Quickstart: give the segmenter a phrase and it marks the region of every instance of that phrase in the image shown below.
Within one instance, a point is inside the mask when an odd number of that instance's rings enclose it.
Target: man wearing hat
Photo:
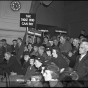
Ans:
[[[39,70],[41,70],[42,65],[44,64],[44,60],[42,59],[39,58],[41,57],[37,57],[35,60],[35,64],[34,62],[36,68]]]
[[[6,69],[5,70],[8,74],[15,73],[18,75],[23,75],[23,72],[22,67],[18,62],[15,56],[10,53],[11,52],[6,52],[5,54],[5,58],[7,62],[7,64],[2,63],[4,64],[0,64],[0,68]]]
[[[43,64],[47,64],[51,59],[51,58],[52,57],[47,55],[50,54],[45,52],[52,50],[50,48],[46,48],[46,49],[42,46],[40,46],[38,51],[39,51],[38,59],[39,57],[41,59]]]
[[[45,52],[46,51],[45,63],[50,62],[50,61],[52,57],[52,51],[51,53],[52,49],[53,48],[50,47],[46,48]]]
[[[38,56],[35,60],[35,64],[34,62],[36,69],[37,67],[37,72],[42,73],[43,73],[44,68],[48,65],[52,63],[48,62],[45,62],[42,58],[41,60]]]

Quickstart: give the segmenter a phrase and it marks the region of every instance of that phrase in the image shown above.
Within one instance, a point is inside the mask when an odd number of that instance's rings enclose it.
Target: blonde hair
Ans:
[[[11,56],[12,54],[9,52],[4,53],[7,54]]]
[[[77,38],[73,39],[74,42],[80,43],[80,40]]]
[[[44,46],[40,46],[39,49],[45,50]]]

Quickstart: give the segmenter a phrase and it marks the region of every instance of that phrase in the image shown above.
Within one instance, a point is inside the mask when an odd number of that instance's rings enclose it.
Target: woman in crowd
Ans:
[[[50,66],[46,67],[46,70],[45,68],[43,74],[45,81],[49,81],[50,88],[51,87],[63,87],[63,85],[59,79],[59,68],[55,65],[48,65]]]
[[[45,53],[46,51],[45,63],[47,63],[51,61],[52,55],[52,51],[51,53],[52,50],[49,46],[47,49],[46,47]]]
[[[30,42],[28,45],[29,57],[30,55],[33,51],[33,46]]]
[[[58,53],[59,51],[55,49],[52,49],[52,57],[51,61],[55,63],[60,69],[65,68],[69,67],[68,66],[68,64],[66,60],[61,54],[62,53]]]

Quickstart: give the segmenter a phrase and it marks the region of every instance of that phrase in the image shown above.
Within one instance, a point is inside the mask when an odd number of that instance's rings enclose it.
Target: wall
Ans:
[[[0,1],[0,39],[5,38],[7,39],[8,43],[13,43],[11,41],[15,38],[21,37],[21,39],[24,35],[26,28],[22,27],[20,27],[20,13],[29,13],[29,12],[31,5],[31,1],[20,1],[21,5],[21,9],[20,10],[15,12],[16,11],[12,11],[10,8],[10,5],[11,1]]]
[[[36,15],[36,20],[37,24],[43,24],[48,25],[57,26],[63,28],[64,24],[64,11],[63,13],[64,9],[64,2],[62,1],[54,1],[49,5],[51,6],[45,7],[42,5],[41,5],[37,8]]]
[[[67,30],[68,29],[69,36],[74,37],[78,37],[80,33],[80,32],[83,28],[86,32],[87,35],[88,33],[88,2],[86,1],[76,1],[78,2],[75,1],[72,5],[70,1],[67,5],[65,1],[64,14],[64,22],[65,22],[64,26]]]
[[[87,31],[88,27],[88,2],[86,1],[79,1],[75,2],[65,1],[67,2],[63,1],[53,1],[50,5],[49,7],[44,7],[43,5],[39,5],[36,10],[35,13],[36,11],[36,23],[39,24],[43,24],[47,25],[58,26],[58,27],[67,29],[67,31],[69,35],[69,36],[73,37],[77,37],[79,34],[81,29],[85,29],[86,30],[86,34],[88,34],[88,29]],[[0,39],[5,38],[7,39],[10,44],[11,42],[14,38],[20,37],[24,37],[23,36],[25,32],[26,28],[21,27],[19,26],[20,22],[20,13],[29,13],[30,8],[31,6],[31,2],[33,1],[20,1],[21,3],[21,10],[16,12],[15,12],[10,9],[10,5],[11,1],[0,1]]]

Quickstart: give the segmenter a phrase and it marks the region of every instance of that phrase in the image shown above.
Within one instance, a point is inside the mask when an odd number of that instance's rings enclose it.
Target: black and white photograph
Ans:
[[[77,1],[57,0],[5,0],[0,0],[0,87],[84,87],[88,88],[88,1],[82,0]]]

